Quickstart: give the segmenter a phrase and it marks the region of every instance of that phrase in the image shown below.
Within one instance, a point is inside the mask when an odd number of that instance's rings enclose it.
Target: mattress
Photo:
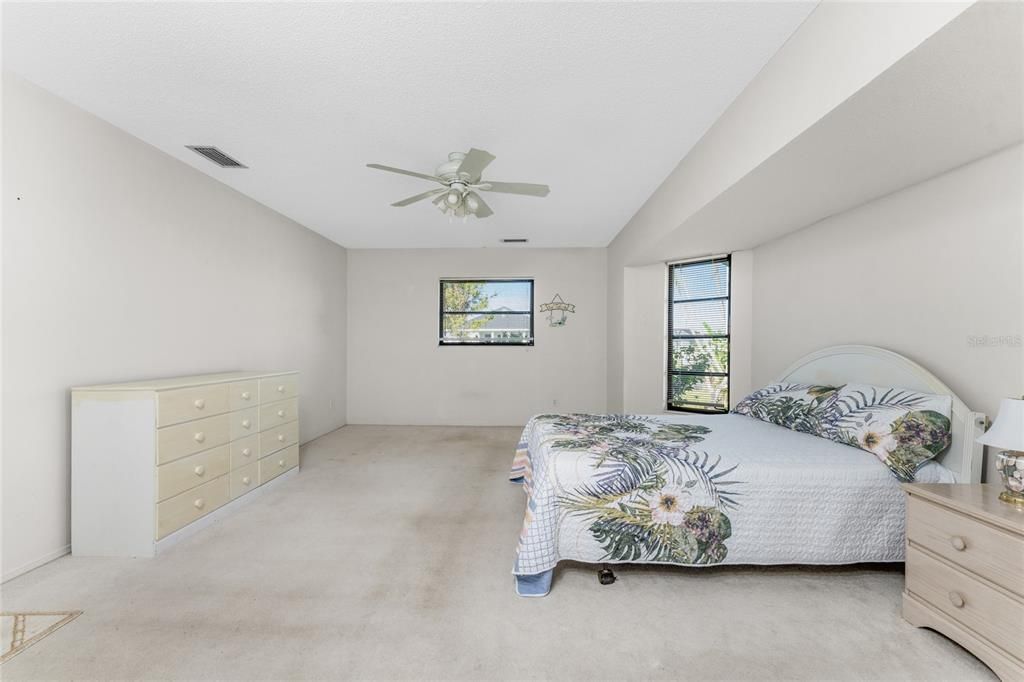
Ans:
[[[595,563],[664,563],[684,565],[740,564],[839,564],[904,560],[904,494],[888,468],[869,452],[736,414],[717,415],[642,415],[636,416],[540,415],[527,424],[513,464],[512,480],[521,480],[529,498],[513,571],[520,595],[546,594],[552,569],[562,559]],[[933,461],[917,472],[918,482],[953,482],[953,473]]]

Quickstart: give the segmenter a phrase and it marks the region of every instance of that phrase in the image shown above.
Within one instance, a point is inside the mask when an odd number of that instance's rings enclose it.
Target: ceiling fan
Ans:
[[[406,206],[434,196],[433,203],[443,213],[460,217],[472,215],[478,218],[486,218],[494,213],[477,192],[485,191],[544,197],[548,195],[550,189],[547,185],[539,184],[484,181],[481,177],[484,170],[496,157],[483,150],[472,148],[466,153],[453,152],[448,155],[448,161],[437,167],[434,175],[421,173],[378,164],[366,164],[371,168],[412,176],[436,182],[443,186],[390,204],[396,207]]]

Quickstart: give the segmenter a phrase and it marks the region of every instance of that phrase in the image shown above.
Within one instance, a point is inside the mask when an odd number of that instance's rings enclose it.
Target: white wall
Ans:
[[[969,7],[972,2],[924,3],[853,3],[828,0],[819,6],[669,175],[609,245],[608,399],[611,412],[623,410],[627,378],[624,366],[624,325],[630,303],[624,294],[625,268],[659,261],[697,257],[735,247],[690,248],[683,233],[676,242],[683,245],[668,252],[658,250],[667,235],[677,230],[693,215],[812,126]]]
[[[605,412],[606,360],[606,272],[605,249],[524,249],[508,247],[491,249],[388,250],[349,250],[348,282],[348,422],[358,424],[523,425],[532,414],[553,411]],[[534,347],[438,347],[439,279],[446,277],[534,277],[536,306],[557,294],[577,308],[563,328],[551,328],[544,314],[536,313]]]
[[[795,359],[818,348],[842,343],[861,343],[884,347],[908,356],[934,372],[972,408],[994,417],[1000,398],[1024,394],[1021,336],[1024,332],[1024,287],[1021,280],[1024,225],[1024,152],[1017,146],[836,216],[754,249],[753,380],[759,386],[773,379]],[[972,337],[996,339],[979,345]],[[989,461],[988,480],[996,480]]]
[[[69,388],[73,385],[234,369],[298,369],[301,373],[303,439],[311,439],[345,423],[346,250],[106,123],[5,72],[3,86],[3,544],[3,573],[5,578],[65,551],[69,542]]]

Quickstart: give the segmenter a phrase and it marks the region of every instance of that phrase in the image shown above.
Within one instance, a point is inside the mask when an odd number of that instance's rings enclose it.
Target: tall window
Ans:
[[[533,279],[503,279],[482,280],[446,279],[440,281],[440,320],[439,345],[533,345]]]
[[[730,257],[726,256],[707,260],[669,265],[668,310],[667,407],[672,410],[718,413],[728,411],[729,370],[730,288]]]

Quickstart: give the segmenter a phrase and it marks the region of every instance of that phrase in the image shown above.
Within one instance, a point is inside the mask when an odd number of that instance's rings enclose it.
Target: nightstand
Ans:
[[[903,617],[915,626],[931,628],[954,640],[980,658],[1003,680],[1024,680],[1024,511],[999,501],[1001,486],[952,484],[904,485],[907,498],[906,550],[906,585],[903,597]]]

